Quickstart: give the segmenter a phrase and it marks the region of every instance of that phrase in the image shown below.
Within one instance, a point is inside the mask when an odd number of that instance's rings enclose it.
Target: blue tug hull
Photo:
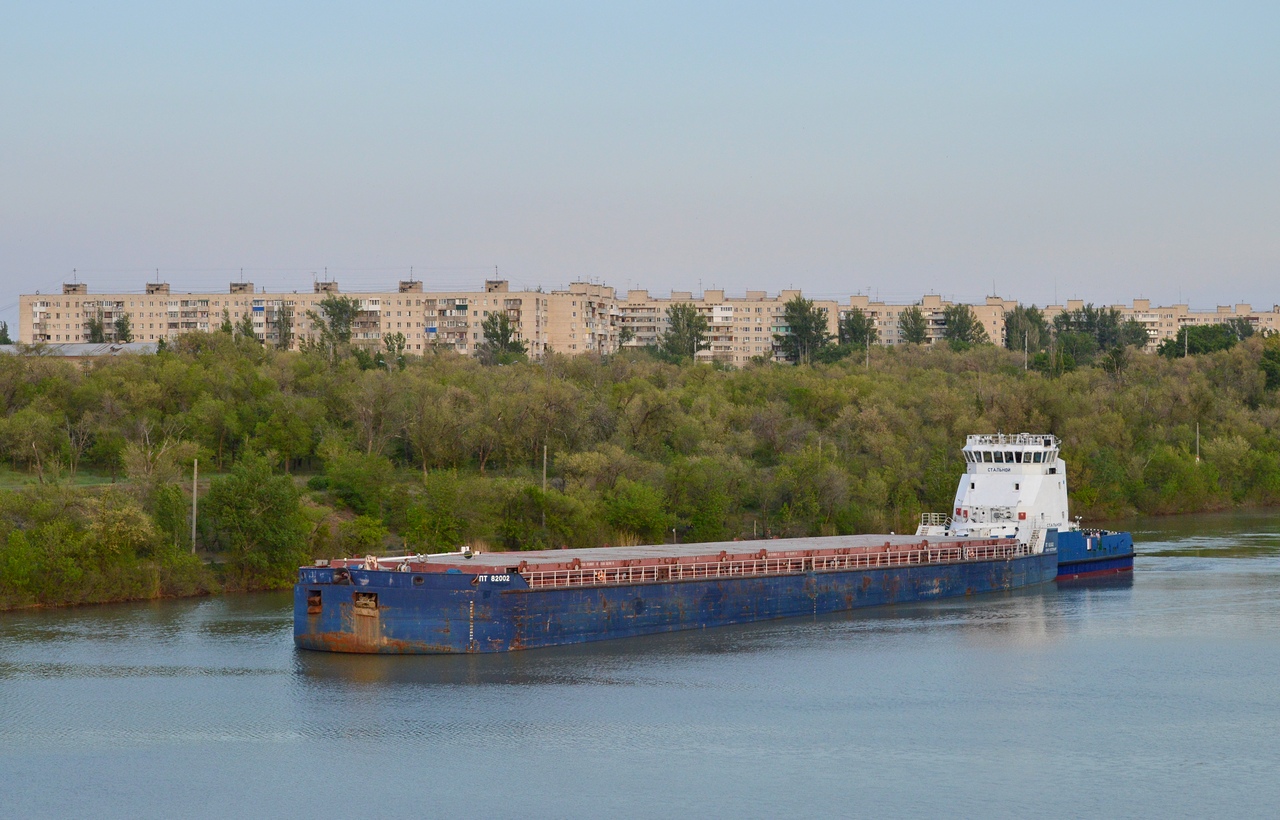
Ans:
[[[1042,554],[1000,559],[851,570],[821,570],[783,574],[531,589],[517,572],[495,575],[457,570],[425,573],[318,567],[302,567],[295,591],[294,637],[297,647],[314,650],[368,653],[446,654],[510,651],[790,617],[818,615],[857,608],[996,592],[1047,582],[1058,576],[1058,556],[1049,550]]]
[[[1133,571],[1134,546],[1131,534],[1127,532],[1089,531],[1076,530],[1064,532],[1049,532],[1049,543],[1056,543],[1058,562],[1057,580],[1070,580]]]

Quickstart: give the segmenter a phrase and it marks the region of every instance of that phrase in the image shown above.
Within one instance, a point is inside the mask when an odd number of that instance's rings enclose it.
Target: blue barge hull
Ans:
[[[1050,551],[1016,557],[852,570],[814,570],[793,573],[564,587],[530,587],[520,573],[471,572],[453,567],[442,573],[349,568],[303,567],[295,589],[294,643],[304,649],[344,652],[430,654],[500,652],[790,617],[818,615],[861,607],[931,600],[1002,591],[1050,581],[1058,574],[1058,555]]]
[[[1056,546],[1058,557],[1057,580],[1070,580],[1133,571],[1134,545],[1130,532],[1088,531],[1075,530],[1056,533]],[[1054,541],[1055,533],[1050,532],[1050,542]]]

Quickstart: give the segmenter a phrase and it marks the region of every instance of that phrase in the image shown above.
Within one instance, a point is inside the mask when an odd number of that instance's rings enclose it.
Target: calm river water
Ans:
[[[1139,524],[1139,567],[1127,584],[1041,588],[1014,594],[498,656],[374,658],[315,654],[293,650],[287,594],[0,615],[0,815],[8,817],[306,816],[310,817],[809,816],[1274,816],[1280,809],[1280,513],[1195,517]]]

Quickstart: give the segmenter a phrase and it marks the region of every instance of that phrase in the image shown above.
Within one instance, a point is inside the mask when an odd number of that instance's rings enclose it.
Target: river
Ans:
[[[1124,582],[1036,589],[978,598],[496,656],[387,658],[306,653],[291,647],[291,597],[278,594],[0,614],[0,815],[12,817],[304,816],[308,817],[1035,816],[1274,816],[1280,797],[1280,512],[1147,520],[1134,526],[1140,552],[1135,573]]]

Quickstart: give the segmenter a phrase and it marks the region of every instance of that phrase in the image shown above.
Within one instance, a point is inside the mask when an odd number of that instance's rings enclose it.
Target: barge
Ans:
[[[969,436],[964,451],[967,467],[956,494],[955,515],[926,515],[915,535],[856,535],[774,540],[483,553],[464,547],[455,553],[331,560],[301,568],[295,589],[294,640],[299,648],[334,652],[436,654],[500,652],[798,616],[811,616],[865,607],[998,592],[1052,581],[1059,574],[1058,533],[1069,531],[1064,464],[1053,435]]]

